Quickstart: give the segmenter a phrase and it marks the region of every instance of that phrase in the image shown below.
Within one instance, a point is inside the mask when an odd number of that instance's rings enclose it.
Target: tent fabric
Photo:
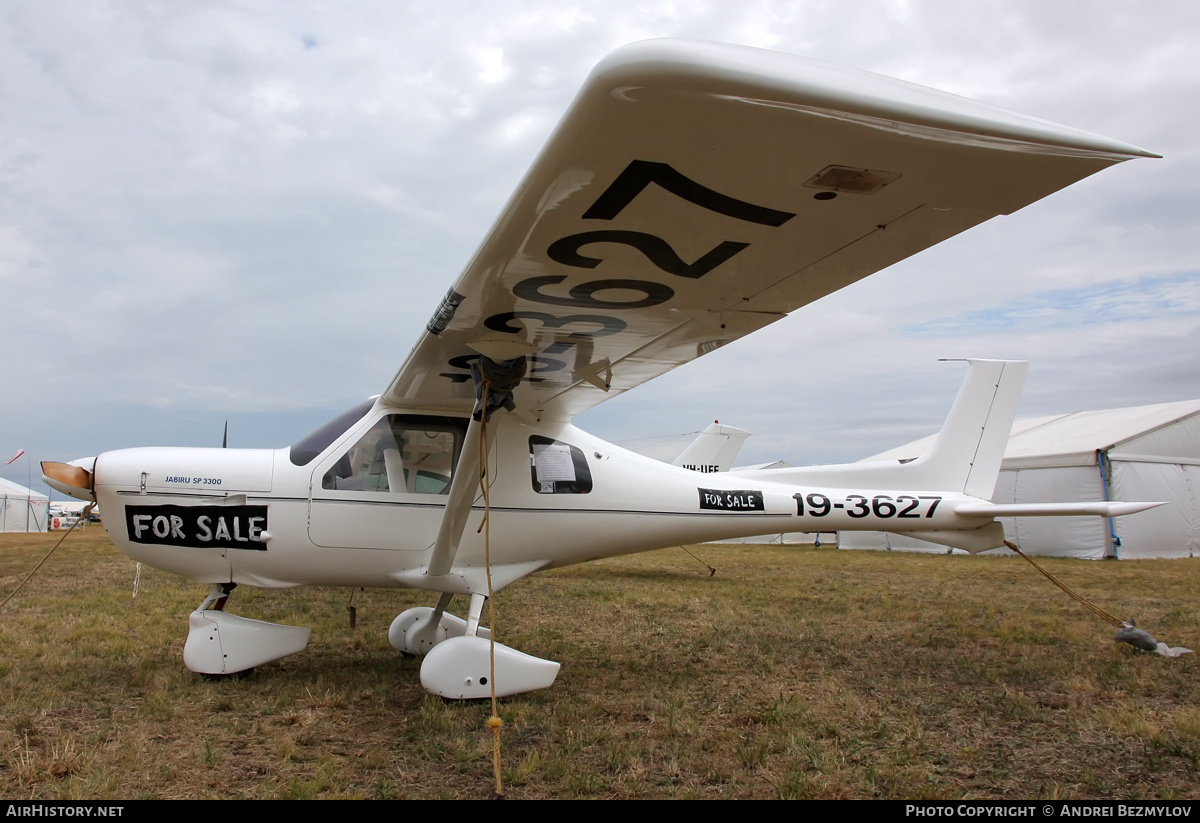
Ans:
[[[0,532],[45,532],[49,505],[49,497],[42,494],[0,477]]]
[[[909,537],[903,534],[876,531],[870,532],[859,531],[851,532],[838,532],[838,548],[848,550],[879,550],[928,553],[934,554],[963,553],[959,550],[951,549],[945,546]]]
[[[1200,466],[1159,463],[1113,461],[1113,493],[1115,498],[1124,499],[1135,494],[1141,499],[1164,500],[1169,504],[1134,516],[1114,519],[1115,527],[1121,544],[1116,553],[1123,558],[1180,557],[1200,557]]]
[[[792,532],[790,533],[779,533],[737,538],[732,538],[710,542],[721,544],[742,544],[765,545],[781,544],[792,545],[835,544],[837,536],[835,532],[822,533],[802,532]]]
[[[1042,468],[1050,466],[1096,466],[1096,451],[1168,457],[1189,457],[1200,461],[1200,399],[1172,403],[1096,411],[1085,411],[1016,421],[1012,428],[1003,464],[1003,469]],[[870,457],[868,461],[907,459],[918,457],[932,446],[936,434]]]
[[[1071,502],[1110,499],[1128,501],[1167,501],[1169,505],[1122,518],[1001,518],[1006,537],[1030,554],[1089,558],[1200,557],[1200,400],[1126,408],[1081,412],[1015,421],[992,500],[997,503]],[[945,552],[942,546],[880,533],[844,533],[839,536],[839,547]],[[936,434],[867,459],[872,461],[914,458],[929,450]],[[1106,495],[1104,472],[1111,472]],[[1005,548],[988,553],[1012,553]]]
[[[1200,459],[1200,414],[1195,414],[1189,418],[1124,441],[1109,449],[1110,459],[1131,460],[1142,460],[1153,457],[1158,457],[1173,460],[1195,461]]]
[[[1006,538],[1031,555],[1069,556],[1084,559],[1101,559],[1109,554],[1108,526],[1106,519],[1094,517],[1021,517],[1001,519]],[[1104,489],[1097,467],[1059,467],[1002,472],[992,501],[998,503],[1078,502],[1104,500]],[[997,549],[988,554],[1011,553],[1009,549]]]

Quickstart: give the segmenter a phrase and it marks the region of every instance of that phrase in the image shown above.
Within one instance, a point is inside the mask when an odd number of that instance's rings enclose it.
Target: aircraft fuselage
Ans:
[[[272,450],[144,448],[101,453],[95,464],[95,491],[109,536],[129,557],[200,582],[282,587],[310,584],[451,589],[445,576],[430,581],[424,573],[444,513],[449,476],[461,450],[479,445],[464,442],[468,419],[435,416],[378,406],[314,457],[298,464],[295,447]],[[536,570],[680,544],[772,533],[854,529],[929,530],[978,528],[992,518],[956,515],[954,504],[973,499],[960,494],[806,486],[771,481],[771,471],[705,474],[673,466],[621,449],[567,424],[531,424],[503,414],[494,420],[489,457],[492,562],[503,584]],[[477,590],[484,561],[484,537],[476,531],[483,514],[482,494],[477,496],[454,563],[460,576],[448,582],[464,594]]]

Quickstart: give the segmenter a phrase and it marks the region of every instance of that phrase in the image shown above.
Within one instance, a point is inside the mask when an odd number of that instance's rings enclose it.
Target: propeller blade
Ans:
[[[94,479],[93,472],[77,464],[94,458],[67,463],[52,461],[41,461],[44,482],[56,490],[78,499],[94,501]]]

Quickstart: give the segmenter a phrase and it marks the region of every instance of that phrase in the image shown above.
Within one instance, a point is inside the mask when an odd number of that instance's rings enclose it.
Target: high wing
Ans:
[[[599,63],[471,262],[436,311],[382,400],[415,408],[470,411],[474,397],[469,365],[481,352],[495,362],[526,356],[527,373],[514,395],[518,413],[565,419],[756,330],[815,300],[998,214],[1008,214],[1109,165],[1149,153],[1135,147],[889,78],[784,54],[710,43],[661,39],[623,47]]]

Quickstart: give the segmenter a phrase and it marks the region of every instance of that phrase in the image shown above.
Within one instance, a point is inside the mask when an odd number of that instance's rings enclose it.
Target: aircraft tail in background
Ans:
[[[696,437],[671,464],[703,473],[729,471],[736,457],[750,432],[714,421]]]

